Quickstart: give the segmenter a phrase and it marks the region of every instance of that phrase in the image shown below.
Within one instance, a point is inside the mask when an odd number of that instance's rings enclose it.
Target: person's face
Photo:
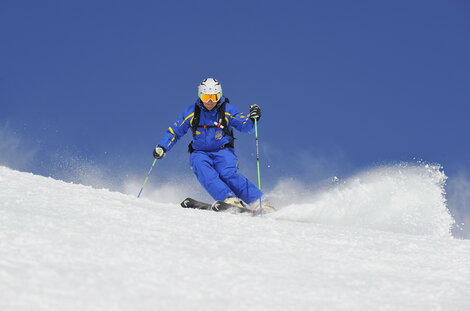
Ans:
[[[205,108],[209,110],[215,109],[214,108],[217,104],[217,102],[213,102],[210,98],[209,101],[205,102],[202,102]]]

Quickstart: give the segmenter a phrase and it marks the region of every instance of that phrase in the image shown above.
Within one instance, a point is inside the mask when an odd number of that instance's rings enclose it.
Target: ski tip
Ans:
[[[222,201],[216,201],[212,204],[211,209],[211,210],[216,212],[225,211],[232,208],[233,208],[237,207],[226,203]]]
[[[191,203],[193,200],[193,199],[189,197],[185,199],[180,203],[181,207],[186,208],[191,208]]]
[[[189,197],[187,198],[180,203],[181,207],[186,208],[198,209],[202,209],[206,210],[210,208],[211,206],[211,204],[206,203],[195,200]]]

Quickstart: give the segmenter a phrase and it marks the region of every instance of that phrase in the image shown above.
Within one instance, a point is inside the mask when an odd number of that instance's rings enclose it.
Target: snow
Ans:
[[[286,206],[275,213],[261,217],[183,209],[176,204],[158,203],[144,196],[138,199],[134,196],[60,181],[0,167],[0,310],[327,310],[470,310],[470,241],[455,239],[449,234],[453,221],[447,210],[443,188],[446,176],[433,166],[393,166],[373,169],[311,194],[310,199],[299,204],[289,203],[289,186],[275,199]]]

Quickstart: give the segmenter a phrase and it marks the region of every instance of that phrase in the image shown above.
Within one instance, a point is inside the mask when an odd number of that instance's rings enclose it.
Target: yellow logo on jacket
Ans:
[[[221,130],[217,130],[219,131],[216,131],[215,138],[217,140],[221,140],[223,136],[223,132]]]

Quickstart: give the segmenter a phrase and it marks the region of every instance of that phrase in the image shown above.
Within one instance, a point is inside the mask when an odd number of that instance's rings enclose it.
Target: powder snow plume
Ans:
[[[272,196],[277,201],[283,203],[284,207],[272,216],[277,219],[333,225],[374,229],[399,233],[445,237],[451,236],[451,231],[454,221],[447,208],[444,188],[446,177],[440,166],[423,164],[419,165],[401,164],[371,169],[321,190],[308,190],[293,182],[280,183],[274,190]],[[292,198],[302,196],[300,204],[296,203]]]

